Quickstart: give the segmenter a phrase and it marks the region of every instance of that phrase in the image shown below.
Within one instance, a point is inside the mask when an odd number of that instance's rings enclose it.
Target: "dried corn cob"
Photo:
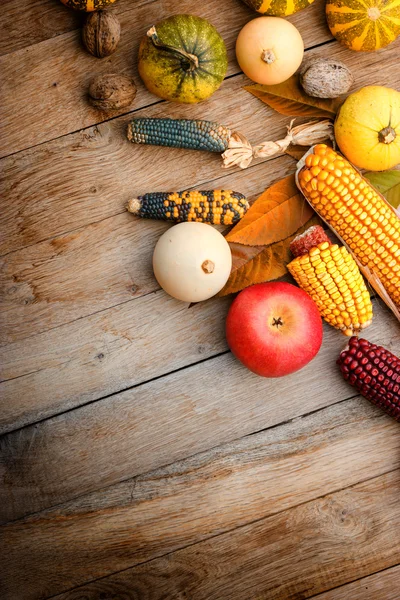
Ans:
[[[393,209],[386,201],[359,173],[344,157],[325,145],[321,144],[311,149],[310,153],[299,164],[297,175],[297,184],[311,205],[341,239],[347,244],[362,267],[370,282],[399,318],[400,298],[400,220]]]
[[[140,118],[138,119],[133,119],[128,126],[128,131],[127,135],[128,139],[134,143],[166,146],[171,147],[210,151],[222,153],[229,147],[229,141],[233,133],[230,129],[215,122],[200,120],[174,119],[164,118]]]
[[[316,304],[322,317],[330,324],[341,331],[346,335],[353,335],[369,325],[372,319],[372,306],[369,293],[356,263],[345,247],[332,244],[321,226],[314,226],[293,240],[289,248],[296,258],[286,266],[300,287],[309,294]]]
[[[381,346],[374,345],[364,339],[352,337],[347,347],[341,353],[337,361],[345,380],[355,387],[363,396],[400,422],[400,359]]]
[[[238,222],[244,215],[248,209],[249,205],[244,195],[233,191],[225,190],[196,191],[191,190],[180,192],[161,192],[149,193],[129,201],[127,207],[128,211],[140,217],[168,220],[176,222],[191,221],[205,222],[216,224],[230,225]]]

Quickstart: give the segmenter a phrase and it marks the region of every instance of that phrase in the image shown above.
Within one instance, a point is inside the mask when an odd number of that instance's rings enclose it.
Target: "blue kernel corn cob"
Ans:
[[[194,221],[215,224],[231,225],[237,223],[244,215],[249,207],[248,202],[243,194],[228,190],[215,190],[203,191],[192,190],[180,192],[161,192],[149,193],[129,201],[127,207],[128,211],[140,217],[166,220],[175,222]]]
[[[138,118],[131,121],[128,126],[127,137],[133,143],[173,147],[199,150],[223,153],[228,147],[232,131],[228,128],[214,122],[202,120],[172,119],[168,118]]]

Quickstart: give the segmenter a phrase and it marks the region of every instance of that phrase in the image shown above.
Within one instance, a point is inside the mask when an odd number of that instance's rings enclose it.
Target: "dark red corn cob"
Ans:
[[[366,340],[352,336],[349,341],[348,345],[341,353],[337,361],[345,379],[352,385],[366,398],[400,422],[400,359],[381,346],[374,345]]]

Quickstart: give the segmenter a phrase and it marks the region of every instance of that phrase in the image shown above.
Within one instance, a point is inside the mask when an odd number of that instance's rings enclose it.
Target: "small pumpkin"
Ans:
[[[356,51],[374,51],[387,46],[394,41],[400,35],[400,0],[328,0],[326,6],[326,13],[328,25],[333,36],[340,42],[349,48]]]
[[[286,20],[278,17],[263,16],[256,18],[249,22],[241,29],[236,42],[236,56],[240,67],[249,78],[259,84],[274,85],[281,83],[293,75],[302,62],[304,51],[304,45],[300,34],[296,27]]]
[[[205,100],[213,94],[220,86],[225,76],[227,69],[227,54],[224,42],[217,30],[205,19],[191,15],[181,14],[169,17],[151,28],[141,42],[139,50],[139,73],[148,90],[163,99],[181,103],[197,103]]]
[[[313,0],[243,0],[250,8],[264,15],[283,17],[291,15],[307,7],[315,1]]]
[[[390,169],[400,163],[400,92],[393,89],[381,86],[367,86],[352,94],[346,99],[339,111],[334,128],[336,140],[340,149],[347,159],[358,167],[372,171],[381,171]]]
[[[82,11],[89,12],[96,11],[102,9],[116,1],[114,0],[60,0],[63,4],[72,9]]]

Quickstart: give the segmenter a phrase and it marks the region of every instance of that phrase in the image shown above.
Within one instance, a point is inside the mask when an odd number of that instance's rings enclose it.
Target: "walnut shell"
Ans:
[[[92,105],[97,108],[103,110],[117,110],[129,106],[133,101],[136,95],[136,86],[132,78],[123,75],[111,74],[104,74],[96,77],[91,81],[89,88],[89,99]]]
[[[87,50],[93,55],[99,58],[108,56],[115,52],[120,39],[120,25],[119,21],[115,15],[108,11],[100,10],[90,14],[87,19],[82,31],[82,36],[83,42]]]
[[[347,92],[353,83],[354,78],[349,68],[341,61],[334,59],[327,59],[320,57],[310,57],[303,60],[300,70],[300,83],[307,94],[314,97],[323,98],[335,98]]]

